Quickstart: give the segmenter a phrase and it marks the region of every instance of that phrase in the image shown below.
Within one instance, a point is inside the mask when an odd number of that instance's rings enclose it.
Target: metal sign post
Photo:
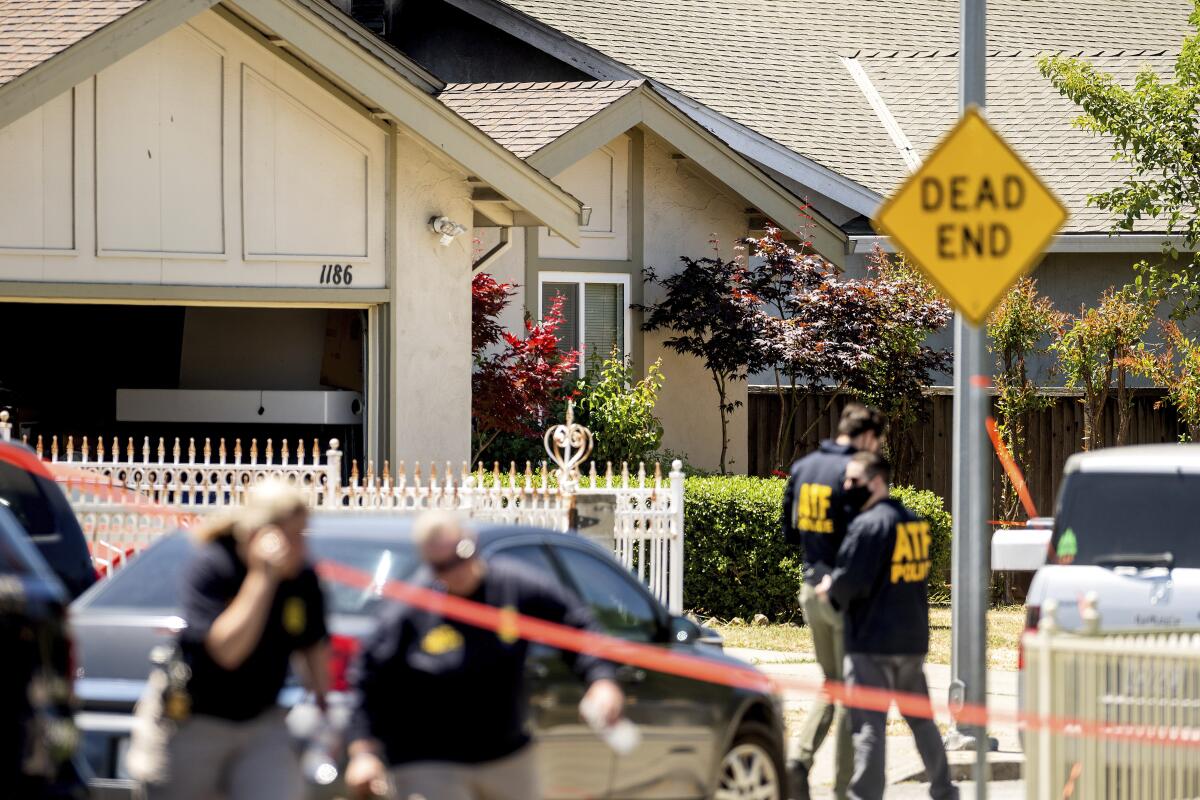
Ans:
[[[990,503],[990,462],[985,424],[989,409],[986,335],[981,324],[970,324],[960,311],[955,318],[952,520],[952,694],[961,691],[963,701],[977,707],[986,705],[986,638],[990,575],[987,523]],[[986,106],[986,0],[960,0],[960,111],[964,114],[973,106]],[[986,798],[988,737],[986,730],[961,731],[974,737],[977,756],[974,773],[977,799]]]
[[[964,702],[978,708],[986,705],[986,628],[990,581],[988,521],[991,509],[991,460],[986,425],[989,409],[990,366],[984,329],[988,316],[1017,281],[1035,266],[1050,239],[1066,219],[1066,209],[984,117],[986,70],[985,0],[961,0],[960,118],[915,171],[881,206],[874,219],[875,227],[911,259],[956,309],[953,424],[952,661],[951,707]],[[948,738],[948,747],[962,747],[972,741],[978,752],[976,776],[980,798],[986,793],[986,754],[990,743],[985,730],[960,731],[955,727]]]

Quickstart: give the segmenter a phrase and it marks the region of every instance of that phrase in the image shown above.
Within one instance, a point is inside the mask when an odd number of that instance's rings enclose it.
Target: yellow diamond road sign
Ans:
[[[970,108],[912,176],[880,207],[875,220],[876,229],[890,237],[898,249],[914,262],[972,325],[980,325],[1013,284],[1036,264],[1047,242],[1067,219],[1066,209],[975,108]]]

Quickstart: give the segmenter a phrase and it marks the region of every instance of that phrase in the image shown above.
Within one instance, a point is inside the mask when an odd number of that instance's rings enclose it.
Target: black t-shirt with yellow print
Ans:
[[[846,612],[846,652],[854,653],[898,655],[925,655],[929,641],[927,583],[931,563],[930,550],[932,539],[928,522],[919,518],[897,501],[889,498],[881,501],[858,515],[851,524],[838,556],[829,595],[836,606]]]
[[[838,550],[845,536],[852,513],[846,506],[843,483],[846,466],[856,451],[854,447],[826,440],[817,449],[794,463],[784,494],[782,526],[786,540],[791,544],[801,546],[807,577],[814,580],[833,568]]]
[[[183,655],[193,673],[188,685],[192,712],[237,721],[248,720],[273,707],[286,679],[291,653],[306,649],[327,637],[324,598],[316,575],[309,566],[294,578],[279,583],[259,644],[237,669],[227,670],[212,661],[203,643],[213,623],[235,597],[247,575],[247,567],[239,557],[233,537],[223,537],[200,547],[187,569],[182,590],[182,612],[187,626],[179,637]]]
[[[346,740],[374,739],[383,743],[390,764],[430,761],[477,763],[503,758],[531,741],[526,727],[527,707],[525,663],[530,643],[502,629],[493,632],[406,605],[393,605],[385,610],[376,632],[366,640],[351,677],[360,694]],[[469,600],[578,628],[598,630],[588,606],[550,577],[523,564],[500,557],[489,562],[485,577]],[[583,683],[614,676],[614,665],[590,655],[563,653]],[[422,583],[429,588],[441,588],[428,577]]]

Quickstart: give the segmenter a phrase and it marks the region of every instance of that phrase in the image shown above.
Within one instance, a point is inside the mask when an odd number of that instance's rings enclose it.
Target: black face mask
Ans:
[[[843,495],[845,499],[847,507],[854,512],[859,512],[871,496],[871,491],[867,486],[859,485],[844,490]]]

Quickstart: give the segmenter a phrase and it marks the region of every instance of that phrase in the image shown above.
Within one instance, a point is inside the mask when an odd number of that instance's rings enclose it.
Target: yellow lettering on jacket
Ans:
[[[896,539],[891,561],[890,582],[894,584],[901,582],[912,583],[926,580],[931,566],[929,555],[931,536],[928,523],[924,520],[896,524]]]
[[[829,515],[831,503],[832,487],[823,484],[805,483],[800,485],[794,508],[794,526],[797,530],[815,533],[833,533],[833,522]]]

